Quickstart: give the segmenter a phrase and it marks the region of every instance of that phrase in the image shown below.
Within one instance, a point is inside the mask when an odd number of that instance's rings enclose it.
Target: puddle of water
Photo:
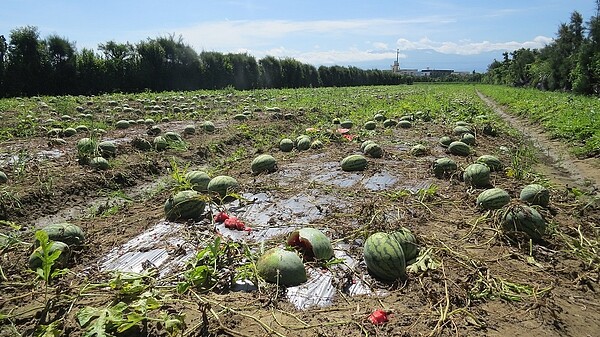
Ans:
[[[56,149],[50,150],[44,150],[36,152],[33,156],[27,153],[21,154],[16,154],[12,155],[7,153],[0,154],[0,167],[7,166],[25,164],[33,160],[42,161],[42,160],[55,159],[62,157],[65,154],[61,151]]]
[[[387,171],[383,171],[375,174],[371,177],[365,180],[362,184],[368,189],[374,191],[384,190],[394,185],[398,180],[397,178],[393,176]]]

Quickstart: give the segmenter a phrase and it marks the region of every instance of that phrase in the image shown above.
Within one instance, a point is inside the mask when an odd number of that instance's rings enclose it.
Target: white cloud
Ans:
[[[523,48],[531,48],[529,49],[541,48],[550,43],[554,39],[543,36],[536,36],[533,40],[521,42],[514,41],[502,42],[492,42],[488,41],[474,42],[467,40],[463,40],[456,42],[438,42],[430,40],[426,37],[415,41],[411,41],[407,39],[401,38],[397,40],[397,47],[401,50],[420,50],[431,49],[443,54],[474,55],[494,51],[511,51]]]
[[[284,58],[288,57],[293,58],[301,62],[316,65],[346,65],[363,62],[388,60],[391,63],[396,57],[396,51],[362,50],[355,48],[351,48],[344,50],[317,50],[305,51],[290,49],[283,47],[277,47],[265,50],[253,50],[252,54],[260,58],[268,55],[280,58]],[[400,53],[399,58],[406,58],[406,55]]]
[[[390,37],[396,35],[400,31],[407,33],[422,31],[422,25],[442,25],[452,21],[438,15],[429,17],[413,18],[404,20],[374,19],[324,20],[302,21],[280,20],[260,20],[252,21],[248,20],[218,21],[200,23],[192,26],[168,29],[168,32],[174,32],[178,35],[182,35],[187,42],[197,49],[216,50],[230,50],[245,47],[267,46],[272,44],[273,40],[297,37],[304,37],[304,39],[328,37],[335,38],[335,40],[350,39],[361,36],[378,37],[386,36]]]

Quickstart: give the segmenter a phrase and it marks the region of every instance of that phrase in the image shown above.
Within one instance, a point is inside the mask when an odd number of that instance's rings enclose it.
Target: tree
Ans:
[[[77,68],[75,44],[66,39],[55,35],[50,35],[45,41],[50,68],[50,73],[48,74],[49,82],[48,90],[54,94],[65,94],[73,92],[75,89]]]
[[[25,26],[11,31],[8,47],[8,62],[6,68],[6,79],[5,84],[7,91],[14,95],[32,95],[42,93],[46,83],[46,72],[48,65],[44,45],[39,39],[39,33],[37,27],[29,26]]]
[[[113,92],[114,91],[127,91],[133,88],[131,79],[135,63],[134,62],[134,49],[132,45],[128,43],[118,43],[112,40],[102,44],[98,47],[104,54],[106,77]]]

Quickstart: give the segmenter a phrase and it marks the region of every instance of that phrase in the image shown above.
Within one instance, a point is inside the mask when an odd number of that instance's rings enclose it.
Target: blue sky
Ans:
[[[522,48],[541,48],[555,37],[560,24],[568,22],[572,11],[579,11],[586,21],[595,13],[595,0],[565,0],[444,1],[438,0],[414,1],[331,1],[239,0],[171,1],[111,0],[95,1],[73,0],[2,0],[0,11],[0,33],[8,37],[12,29],[29,25],[38,27],[42,39],[53,33],[75,42],[78,49],[87,48],[97,49],[98,44],[111,41],[136,43],[147,38],[170,35],[180,36],[197,51],[246,52],[258,58],[268,55],[279,57],[292,57],[300,61],[316,65],[352,65],[364,68],[388,69],[396,57],[396,50],[400,49],[400,63],[402,68],[453,69],[459,71],[484,71],[494,58],[500,59],[503,52]]]

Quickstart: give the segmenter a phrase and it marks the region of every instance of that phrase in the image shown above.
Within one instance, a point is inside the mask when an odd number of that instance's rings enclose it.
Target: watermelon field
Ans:
[[[233,90],[0,99],[0,336],[576,336],[596,336],[600,330],[600,208],[598,192],[600,101],[561,93],[538,93],[500,87],[456,84],[416,85],[238,91]]]

